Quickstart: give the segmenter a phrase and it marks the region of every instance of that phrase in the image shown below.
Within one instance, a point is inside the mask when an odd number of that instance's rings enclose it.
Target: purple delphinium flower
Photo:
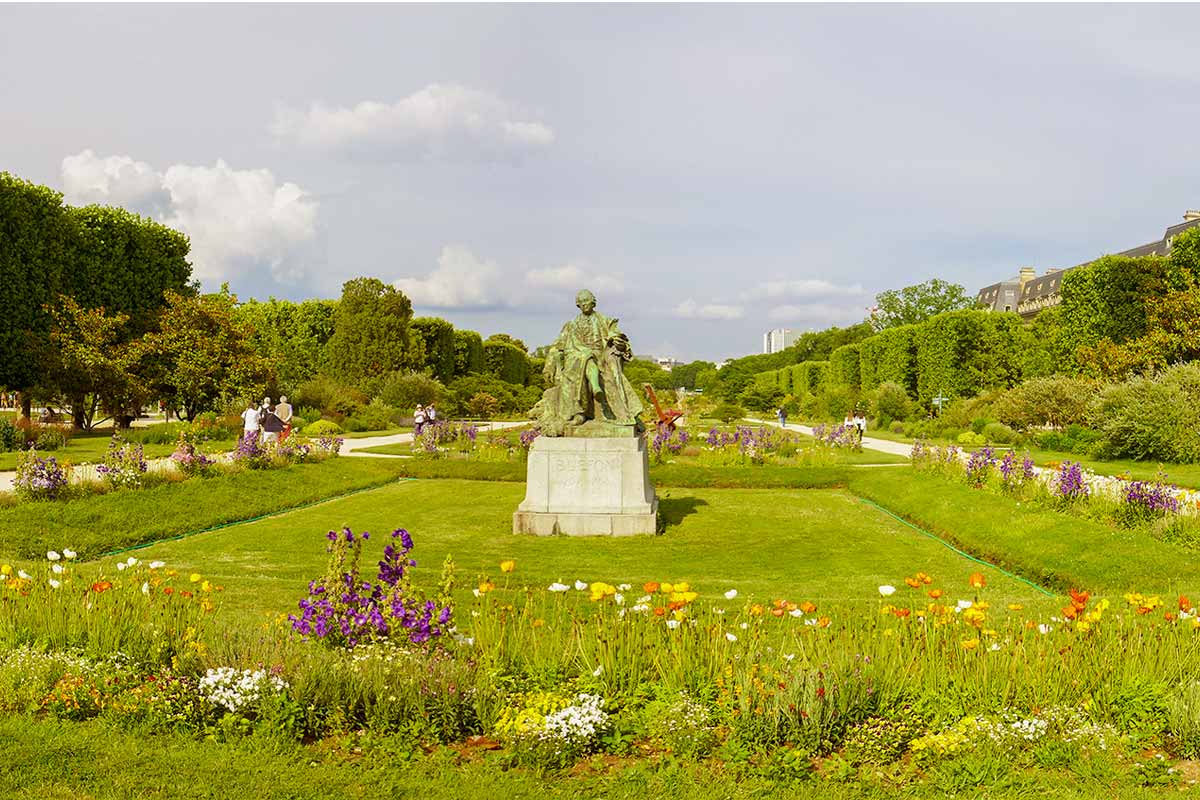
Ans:
[[[1086,481],[1081,464],[1078,462],[1066,461],[1060,467],[1056,482],[1056,494],[1061,498],[1067,500],[1074,500],[1089,496],[1089,487]]]

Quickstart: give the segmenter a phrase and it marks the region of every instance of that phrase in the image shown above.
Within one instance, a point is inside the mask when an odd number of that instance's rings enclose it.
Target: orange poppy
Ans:
[[[1180,611],[1188,611],[1192,606],[1190,600],[1184,595],[1180,595],[1178,601],[1178,607]]]
[[[943,596],[944,592],[940,589],[933,589],[927,593],[930,598],[934,599],[938,599]]]
[[[809,601],[804,601],[799,605],[799,609],[806,614],[811,614],[817,610],[817,605]]]
[[[831,622],[830,618],[822,616],[817,621],[817,627],[821,628],[825,628],[829,626]]]
[[[905,577],[905,583],[911,588],[918,588],[922,585],[920,579],[911,577]]]
[[[1172,612],[1164,612],[1164,619],[1169,622],[1173,622],[1177,619],[1177,615]]]
[[[927,574],[923,572],[918,572],[915,577],[923,583],[927,585],[933,582],[933,578]]]
[[[986,580],[982,573],[974,572],[969,577],[969,585],[975,589],[983,589],[986,585]]]
[[[1082,611],[1086,606],[1090,597],[1090,593],[1085,591],[1079,591],[1072,588],[1069,592],[1074,607]]]
[[[771,609],[771,614],[776,617],[782,617],[786,612],[785,608],[781,607]]]
[[[654,614],[657,616],[664,616],[667,609],[664,607],[656,607],[654,610]]]
[[[648,594],[653,594],[659,591],[660,587],[660,583],[655,581],[651,581],[643,584],[643,590]]]
[[[898,618],[906,618],[910,616],[911,610],[907,608],[895,608],[892,613]]]
[[[112,584],[107,581],[99,581],[92,584],[92,589],[94,592],[99,593],[106,591],[112,588]]]
[[[1077,617],[1079,609],[1073,605],[1062,608],[1062,613],[1065,619],[1073,620]]]

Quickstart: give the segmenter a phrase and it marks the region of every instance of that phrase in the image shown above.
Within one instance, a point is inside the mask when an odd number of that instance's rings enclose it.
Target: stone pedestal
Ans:
[[[648,476],[648,453],[644,438],[639,436],[612,438],[542,437],[534,441],[528,457],[526,497],[514,514],[513,532],[540,535],[562,534],[574,536],[655,534],[658,502]]]

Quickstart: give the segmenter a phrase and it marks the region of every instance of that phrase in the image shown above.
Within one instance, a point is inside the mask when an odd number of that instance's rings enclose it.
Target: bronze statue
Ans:
[[[581,313],[565,325],[547,355],[544,375],[549,386],[530,414],[538,423],[544,436],[614,436],[633,435],[641,430],[639,415],[644,407],[634,388],[623,374],[623,363],[632,360],[633,354],[627,337],[617,326],[618,320],[604,316],[595,310],[596,300],[591,291],[583,290],[576,295],[576,304]]]

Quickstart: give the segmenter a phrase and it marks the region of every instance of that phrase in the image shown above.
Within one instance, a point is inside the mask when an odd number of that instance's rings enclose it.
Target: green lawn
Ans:
[[[398,426],[383,430],[373,431],[345,432],[339,435],[346,439],[360,439],[411,433],[414,429],[410,426]]]
[[[344,526],[372,532],[382,550],[382,537],[396,527],[406,527],[416,539],[417,580],[435,582],[444,557],[454,556],[467,591],[482,574],[502,582],[497,566],[502,559],[515,559],[518,566],[510,582],[545,587],[554,581],[605,581],[613,584],[687,580],[705,597],[714,598],[733,587],[746,597],[767,601],[777,597],[839,602],[876,599],[879,584],[898,584],[920,569],[934,576],[951,591],[967,591],[967,576],[981,567],[866,505],[844,490],[660,489],[660,506],[667,523],[666,534],[657,537],[587,538],[513,536],[511,515],[525,494],[521,484],[453,480],[415,481],[392,485],[278,517],[150,547],[138,552],[142,559],[160,559],[181,570],[196,571],[227,587],[223,603],[231,610],[255,619],[292,610],[309,580],[322,572],[325,561],[325,532]],[[994,600],[1029,600],[1037,595],[1028,587],[986,568]]]
[[[337,459],[311,464],[300,464],[282,469],[243,471],[162,484],[151,488],[120,491],[63,502],[41,501],[19,503],[0,509],[0,559],[40,558],[48,549],[72,548],[84,559],[115,549],[186,533],[323,499],[334,495],[395,480],[398,476],[397,463],[385,459]]]
[[[978,788],[969,773],[936,774],[919,783],[896,786],[884,771],[863,783],[844,783],[817,775],[798,781],[737,773],[735,766],[664,759],[657,761],[599,758],[565,774],[538,775],[528,770],[503,768],[495,754],[464,748],[442,748],[425,756],[404,736],[310,747],[255,736],[232,744],[170,735],[145,736],[123,731],[101,721],[82,723],[0,717],[0,796],[17,800],[184,798],[191,800],[320,800],[399,798],[406,800],[460,800],[479,796],[504,800],[642,800],[659,797],[692,800],[846,800],[853,798],[909,800],[946,796],[1020,800],[1028,797],[1139,800],[1180,795],[1177,787],[1136,788],[1103,768],[1103,760],[1086,759],[1074,769],[1010,772],[994,785]]]

